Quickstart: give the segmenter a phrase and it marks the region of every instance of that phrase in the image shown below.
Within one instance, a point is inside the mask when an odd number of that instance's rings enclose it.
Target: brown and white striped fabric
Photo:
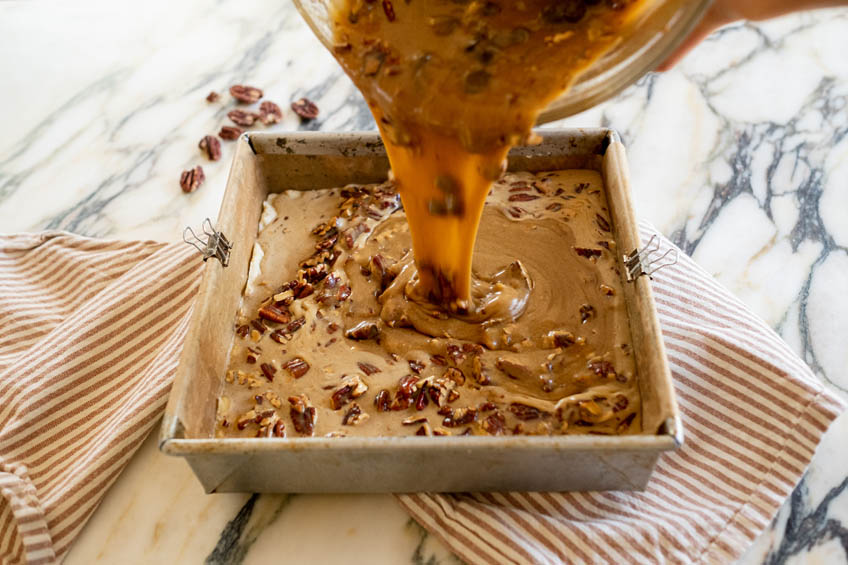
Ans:
[[[399,500],[411,515],[469,563],[655,563],[726,562],[740,554],[766,525],[802,475],[823,432],[843,407],[774,333],[686,257],[679,264],[657,273],[653,285],[684,420],[687,441],[681,449],[662,458],[645,493],[520,493],[399,496]],[[101,241],[60,233],[0,237],[0,528],[1,563],[44,563],[60,559],[162,410],[185,332],[201,262],[192,250],[181,244]],[[654,231],[643,226],[644,239]]]
[[[803,474],[823,433],[844,408],[843,402],[826,390],[805,364],[769,328],[682,252],[678,264],[656,272],[652,285],[684,425],[685,443],[679,450],[661,457],[645,492],[525,493],[434,495],[417,494],[398,497],[413,518],[441,539],[470,564],[524,563],[731,563],[764,530]],[[643,242],[656,232],[645,222],[640,228]],[[661,254],[674,246],[661,237]]]
[[[55,232],[0,237],[0,563],[49,563],[61,559],[103,496],[162,413],[184,336],[201,265],[197,254],[183,244],[106,241]]]

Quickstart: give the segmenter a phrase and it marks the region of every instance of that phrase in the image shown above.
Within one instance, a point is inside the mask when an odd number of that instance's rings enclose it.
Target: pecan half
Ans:
[[[210,160],[215,161],[219,160],[221,157],[221,149],[220,142],[215,136],[207,135],[200,140],[198,146],[200,149]]]
[[[368,376],[381,372],[379,368],[369,363],[363,362],[358,362],[357,364],[360,369]]]
[[[221,139],[228,140],[236,140],[244,132],[241,128],[233,126],[222,126],[218,134]]]
[[[282,110],[276,103],[266,100],[261,103],[259,109],[259,118],[263,124],[270,125],[278,123],[282,120],[283,116]]]
[[[251,104],[256,102],[262,98],[264,92],[260,89],[252,86],[244,85],[232,85],[229,90],[230,94],[239,102],[245,104]]]
[[[295,429],[299,433],[303,435],[313,435],[317,412],[315,408],[310,402],[308,398],[305,394],[300,394],[302,395],[289,397],[288,400],[291,406],[290,411],[290,416]]]
[[[311,120],[316,118],[319,114],[319,108],[315,103],[306,98],[301,98],[291,103],[292,110],[303,120]]]
[[[202,185],[205,180],[205,175],[201,166],[197,166],[193,168],[182,172],[180,179],[180,185],[184,193],[189,193],[193,192]]]
[[[295,357],[282,365],[282,368],[288,372],[293,378],[297,379],[302,377],[310,370],[310,364],[300,357]]]
[[[263,363],[259,366],[261,370],[269,382],[273,382],[277,369],[271,365],[267,363]]]
[[[246,127],[252,126],[256,121],[259,116],[257,114],[238,109],[230,110],[227,115],[230,120],[239,126]]]

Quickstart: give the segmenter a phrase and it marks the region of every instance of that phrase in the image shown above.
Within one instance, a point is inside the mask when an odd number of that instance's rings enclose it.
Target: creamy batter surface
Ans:
[[[306,192],[289,191],[269,196],[261,221],[217,416],[216,435],[237,437],[556,434],[628,434],[640,431],[640,403],[625,302],[602,178],[593,170],[569,170],[541,173],[508,173],[495,183],[485,205],[474,252],[470,301],[461,309],[441,307],[420,295],[408,224],[393,183]]]

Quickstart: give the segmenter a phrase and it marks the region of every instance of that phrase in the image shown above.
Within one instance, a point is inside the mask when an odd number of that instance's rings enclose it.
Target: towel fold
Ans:
[[[399,495],[400,504],[418,521],[469,563],[724,563],[738,557],[770,521],[803,474],[824,431],[844,407],[769,328],[682,253],[679,263],[655,273],[653,287],[686,432],[684,447],[662,456],[645,492],[433,494]],[[0,494],[0,554],[3,563],[48,563],[62,558],[93,511],[162,412],[184,338],[202,263],[194,251],[183,244],[106,241],[53,232],[0,236]],[[655,232],[648,224],[641,224],[643,240]],[[673,245],[661,237],[663,251]]]

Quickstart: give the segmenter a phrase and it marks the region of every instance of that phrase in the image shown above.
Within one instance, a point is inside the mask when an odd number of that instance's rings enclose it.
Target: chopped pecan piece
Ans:
[[[596,214],[596,221],[600,229],[606,232],[611,232],[611,227],[608,221],[604,217],[599,214]]]
[[[278,123],[282,120],[283,114],[281,108],[275,103],[267,100],[260,103],[259,114],[259,118],[262,123],[266,125],[270,125]]]
[[[527,405],[519,403],[510,403],[509,409],[518,419],[527,421],[530,420],[539,419],[545,413],[537,408]]]
[[[205,180],[205,175],[201,166],[197,166],[193,168],[182,172],[180,179],[180,185],[184,193],[189,193],[193,192],[202,185]]]
[[[449,379],[458,385],[463,385],[465,382],[465,375],[460,369],[451,367],[445,370],[443,377]]]
[[[221,139],[228,140],[236,140],[244,132],[241,128],[233,126],[228,126],[224,125],[226,126],[222,126],[218,134]]]
[[[300,357],[295,357],[282,365],[283,369],[287,371],[293,378],[298,379],[305,375],[310,370],[310,364]]]
[[[530,368],[515,361],[501,357],[496,360],[496,367],[512,379],[523,380],[527,380],[532,378],[533,374]]]
[[[395,14],[391,0],[382,0],[382,6],[385,14],[389,22],[394,22],[396,18]]]
[[[299,433],[303,435],[313,435],[317,412],[315,408],[310,402],[308,398],[304,393],[300,395],[288,397],[288,401],[291,405],[290,412],[290,416],[295,429]]]
[[[499,435],[503,434],[506,426],[506,421],[504,415],[499,412],[495,412],[494,414],[490,415],[484,419],[481,425],[486,432],[492,435]]]
[[[273,382],[277,369],[271,365],[267,363],[263,363],[259,366],[261,370],[269,382]]]
[[[218,100],[220,96],[217,92],[213,91],[210,91],[206,98],[206,101],[211,103],[216,101]]]
[[[522,193],[515,193],[517,194],[512,194],[508,197],[508,201],[513,202],[521,202],[532,201],[540,198],[538,195]]]
[[[239,102],[245,104],[251,104],[256,102],[262,98],[264,92],[260,89],[255,87],[244,85],[232,85],[229,90],[230,94]]]
[[[362,321],[350,329],[345,332],[345,337],[356,340],[364,340],[376,338],[379,334],[379,328],[376,323],[367,321]]]
[[[578,247],[573,247],[578,256],[590,259],[596,258],[601,256],[603,250],[597,249]]]
[[[285,423],[281,420],[277,420],[274,424],[272,431],[272,435],[275,437],[285,437]]]
[[[342,425],[358,425],[365,422],[370,416],[362,411],[358,404],[354,402],[344,415],[342,421]]]
[[[632,412],[620,422],[616,428],[616,432],[620,434],[627,430],[632,423],[635,418],[636,414],[635,412]]]
[[[411,370],[416,374],[420,375],[421,371],[425,368],[425,364],[419,361],[415,360],[409,360],[408,363]]]
[[[427,417],[422,415],[413,415],[402,420],[402,425],[414,425],[418,424],[427,423]]]
[[[615,294],[615,289],[607,285],[601,283],[600,288],[600,289],[605,295],[610,296],[614,296]]]
[[[627,397],[619,393],[614,397],[613,412],[619,412],[624,410],[629,406],[629,401]]]
[[[477,416],[477,412],[476,408],[467,407],[463,408],[458,408],[453,411],[452,415],[446,416],[442,424],[447,427],[455,427],[469,424],[475,421]]]
[[[262,307],[258,310],[258,315],[263,319],[282,324],[288,324],[291,320],[291,315],[289,311],[272,303]]]
[[[391,395],[389,391],[384,389],[379,391],[375,398],[374,403],[378,411],[385,412],[390,411],[391,401]]]
[[[301,98],[291,103],[292,110],[303,120],[311,120],[316,118],[319,113],[319,109],[315,103],[306,98]]]
[[[425,421],[418,429],[416,432],[416,436],[432,436],[433,432],[428,422]]]
[[[360,369],[368,376],[381,372],[379,368],[369,363],[363,362],[358,362],[357,364]]]
[[[358,375],[351,375],[343,380],[340,387],[332,394],[330,401],[331,406],[334,410],[338,410],[351,400],[362,396],[368,390],[368,386],[364,383]]]
[[[587,365],[590,370],[598,377],[607,378],[611,379],[616,377],[617,375],[613,365],[609,362],[604,360],[592,360]]]
[[[441,354],[437,354],[430,357],[431,362],[436,365],[442,366],[446,366],[448,362],[447,363],[447,359]]]
[[[595,314],[595,308],[591,305],[585,304],[580,307],[581,321],[583,323],[585,323],[592,318]]]
[[[484,365],[480,356],[478,355],[472,357],[472,362],[471,375],[479,385],[487,385],[491,382]]]

